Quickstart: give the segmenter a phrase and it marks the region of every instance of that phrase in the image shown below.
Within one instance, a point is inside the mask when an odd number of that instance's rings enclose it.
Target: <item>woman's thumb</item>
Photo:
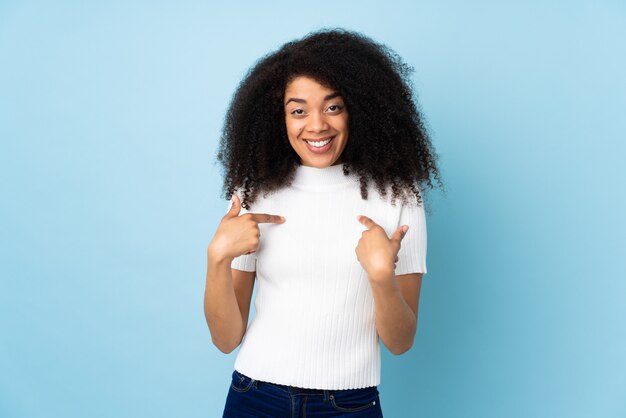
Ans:
[[[226,214],[226,217],[233,217],[238,216],[241,208],[239,196],[237,194],[233,194],[231,198],[231,205],[229,209]]]

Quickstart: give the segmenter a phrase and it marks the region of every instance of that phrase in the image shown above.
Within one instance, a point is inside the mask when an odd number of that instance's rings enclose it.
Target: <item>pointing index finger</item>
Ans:
[[[253,220],[258,223],[283,223],[285,220],[285,218],[281,216],[277,215],[273,215],[264,213],[251,213],[252,217]]]
[[[368,217],[363,215],[359,215],[357,218],[359,221],[369,229],[377,225],[373,220]]]

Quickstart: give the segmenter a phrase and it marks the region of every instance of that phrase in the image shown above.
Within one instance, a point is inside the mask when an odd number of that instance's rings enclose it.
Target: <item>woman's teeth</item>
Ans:
[[[314,147],[319,148],[320,148],[324,146],[330,142],[334,137],[331,137],[327,139],[327,140],[315,142],[306,140],[306,142]]]

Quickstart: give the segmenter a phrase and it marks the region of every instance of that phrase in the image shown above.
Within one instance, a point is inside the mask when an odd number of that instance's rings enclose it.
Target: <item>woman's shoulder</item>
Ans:
[[[393,185],[390,184],[383,188],[384,193],[381,192],[376,185],[371,182],[368,185],[368,198],[375,198],[391,210],[392,208],[399,209],[406,207],[419,207],[422,203],[422,193],[421,188],[417,182],[413,184],[415,191],[407,187],[398,189],[398,194],[394,197],[394,192]],[[415,192],[419,192],[419,197]]]

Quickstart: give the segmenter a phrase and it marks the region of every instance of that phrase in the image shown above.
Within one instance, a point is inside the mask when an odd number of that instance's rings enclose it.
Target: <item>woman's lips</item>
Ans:
[[[321,154],[327,152],[332,146],[335,136],[333,136],[327,144],[321,147],[316,147],[310,144],[305,139],[304,142],[305,142],[308,149],[312,152],[317,154]],[[311,141],[314,142],[322,142],[320,141]]]

